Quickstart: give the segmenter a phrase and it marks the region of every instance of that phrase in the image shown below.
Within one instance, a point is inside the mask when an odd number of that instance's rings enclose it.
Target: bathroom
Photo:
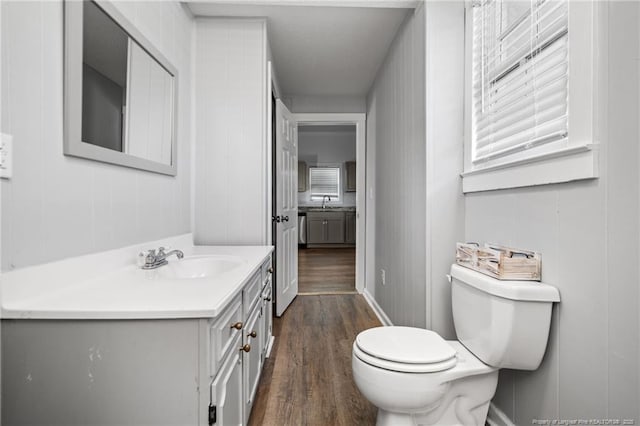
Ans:
[[[571,53],[594,54],[590,61],[571,66],[570,105],[570,129],[584,146],[567,156],[553,158],[542,171],[525,162],[494,176],[470,173],[466,162],[465,41],[465,7],[464,2],[376,1],[359,11],[354,1],[320,0],[311,3],[270,0],[249,2],[117,2],[114,7],[177,69],[177,95],[175,105],[176,174],[170,175],[65,155],[65,46],[63,1],[0,3],[2,58],[0,131],[11,158],[11,178],[1,180],[1,252],[4,325],[6,310],[4,285],[13,272],[135,246],[147,250],[178,236],[191,234],[195,245],[225,246],[272,244],[273,184],[268,92],[275,92],[293,114],[365,114],[366,150],[357,153],[358,199],[366,208],[357,223],[362,262],[356,261],[356,296],[363,298],[383,324],[429,328],[447,339],[455,339],[448,274],[455,259],[455,242],[491,242],[543,253],[542,281],[559,289],[561,302],[554,305],[545,357],[537,371],[501,370],[487,420],[491,424],[532,424],[549,420],[640,420],[639,305],[640,182],[638,57],[640,5],[633,1],[585,2],[588,16],[576,16],[581,36]],[[353,36],[346,58],[355,61],[367,51],[366,39],[376,46],[370,66],[361,68],[349,85],[321,69],[329,82],[337,82],[335,92],[284,91],[284,86],[297,84],[295,66],[319,66],[319,53],[303,61],[279,61],[277,47],[294,38],[295,31],[311,30],[308,21],[336,23],[339,17],[378,29],[363,36],[334,28],[330,49],[339,50],[341,36]],[[13,394],[8,394],[3,379],[2,424],[9,424]],[[21,377],[23,383],[39,383],[34,371]],[[325,300],[299,296],[289,305]],[[166,356],[178,356],[177,346],[165,345]],[[345,9],[326,15],[313,7]],[[3,325],[2,362],[8,349]],[[318,36],[300,40],[310,43],[324,39]],[[347,65],[349,61],[332,59],[330,63]],[[323,331],[309,330],[314,339]],[[35,353],[24,358],[37,363]]]

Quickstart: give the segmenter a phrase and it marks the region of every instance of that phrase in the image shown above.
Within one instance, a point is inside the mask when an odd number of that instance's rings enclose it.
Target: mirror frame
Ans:
[[[173,77],[172,97],[171,164],[166,164],[95,145],[82,141],[82,85],[83,41],[83,10],[85,1],[64,0],[64,108],[63,151],[65,155],[83,158],[173,176],[177,175],[177,115],[178,93],[178,71],[123,14],[119,12],[115,6],[108,1],[102,0],[93,0],[99,7]]]

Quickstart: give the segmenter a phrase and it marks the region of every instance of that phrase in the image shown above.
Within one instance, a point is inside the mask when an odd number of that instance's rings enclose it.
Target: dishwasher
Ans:
[[[306,213],[304,212],[298,212],[298,244],[301,245],[306,245]]]

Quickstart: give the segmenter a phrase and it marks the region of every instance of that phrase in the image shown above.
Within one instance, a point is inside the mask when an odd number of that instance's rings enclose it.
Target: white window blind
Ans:
[[[334,167],[313,167],[309,169],[310,171],[310,194],[312,198],[317,197],[321,198],[326,195],[332,197],[335,201],[339,196],[340,172],[340,168]]]
[[[567,0],[532,0],[528,1],[482,0],[473,4],[472,65],[472,160],[474,167],[495,159],[507,160],[510,155],[567,139],[568,135],[567,109],[568,105],[568,8]]]

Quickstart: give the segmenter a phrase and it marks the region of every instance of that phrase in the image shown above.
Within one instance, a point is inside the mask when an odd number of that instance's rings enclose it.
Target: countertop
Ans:
[[[205,318],[216,317],[239,292],[273,250],[272,246],[193,246],[191,234],[171,239],[104,252],[16,270],[2,275],[2,319],[148,319],[171,318]],[[239,257],[243,260],[236,268],[212,277],[175,280],[158,277],[158,270],[143,270],[135,265],[138,252],[150,247],[158,247],[162,245],[181,249],[187,258],[191,256],[214,255]],[[171,257],[168,262],[180,262],[177,258]]]
[[[298,208],[299,212],[305,213],[310,212],[356,212],[356,206],[334,206],[332,207],[328,206],[324,209],[320,206],[299,206]]]

